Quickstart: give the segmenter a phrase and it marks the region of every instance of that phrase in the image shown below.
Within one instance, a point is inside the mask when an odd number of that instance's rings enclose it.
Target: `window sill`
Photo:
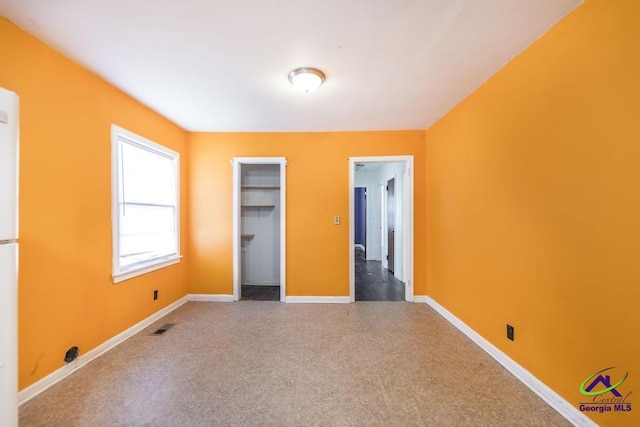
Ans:
[[[120,272],[112,275],[113,283],[118,283],[141,275],[163,268],[180,263],[179,262],[183,255],[177,255],[170,258],[165,259],[140,266],[135,267],[131,269]]]

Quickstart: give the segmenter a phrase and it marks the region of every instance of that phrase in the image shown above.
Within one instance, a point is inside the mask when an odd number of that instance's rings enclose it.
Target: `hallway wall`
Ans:
[[[378,183],[382,184],[386,186],[389,180],[394,179],[394,198],[395,204],[394,208],[395,214],[394,253],[394,274],[397,279],[404,282],[406,280],[405,273],[404,245],[405,233],[404,203],[405,193],[404,172],[405,174],[405,164],[401,162],[391,162],[384,165],[378,172]],[[388,238],[386,218],[386,213],[383,213],[382,234],[384,243],[382,261],[383,268],[388,268],[388,264],[386,256],[388,252]],[[385,202],[387,197],[385,192]]]

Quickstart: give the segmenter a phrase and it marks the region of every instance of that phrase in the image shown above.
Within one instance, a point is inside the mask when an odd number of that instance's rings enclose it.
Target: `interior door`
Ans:
[[[395,218],[395,198],[394,187],[395,181],[392,179],[387,182],[387,247],[388,251],[387,254],[388,268],[392,273],[394,270],[394,250]]]

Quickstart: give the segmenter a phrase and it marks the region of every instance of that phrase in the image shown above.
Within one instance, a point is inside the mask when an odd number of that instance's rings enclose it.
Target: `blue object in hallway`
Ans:
[[[355,237],[354,235],[355,244],[360,244],[365,246],[366,240],[365,234],[366,226],[366,189],[358,187],[359,188],[355,188],[355,204],[354,202],[355,210],[354,214],[355,218]]]

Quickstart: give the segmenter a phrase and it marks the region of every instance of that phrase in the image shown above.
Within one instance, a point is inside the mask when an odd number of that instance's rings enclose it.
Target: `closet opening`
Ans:
[[[286,159],[282,158],[233,158],[234,176],[234,231],[234,300],[284,301],[286,296],[285,283],[285,176]]]

